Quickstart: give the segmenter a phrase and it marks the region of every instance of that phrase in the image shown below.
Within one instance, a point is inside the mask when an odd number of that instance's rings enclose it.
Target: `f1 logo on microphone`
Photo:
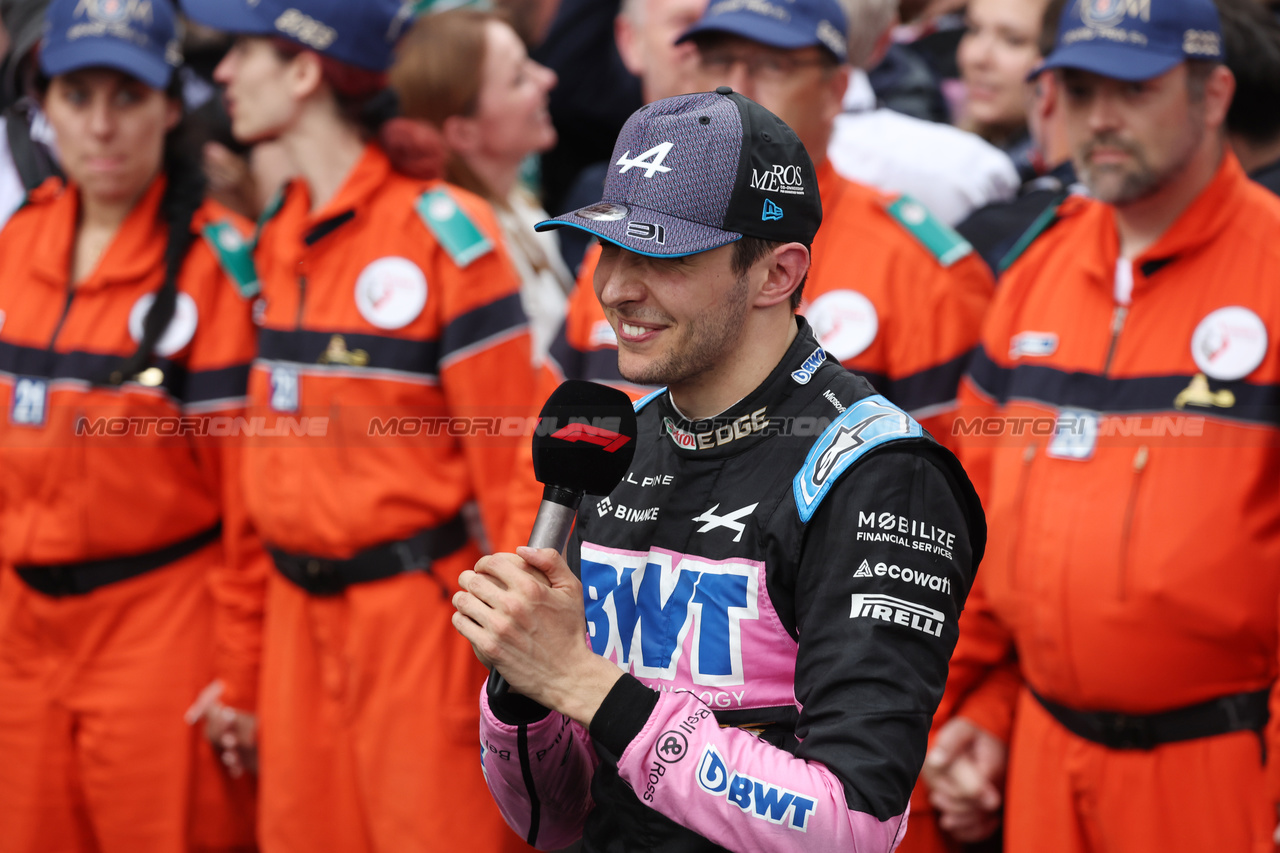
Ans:
[[[607,429],[579,423],[566,426],[555,432],[551,437],[573,443],[580,442],[585,442],[599,446],[606,452],[613,453],[631,441],[629,437]]]

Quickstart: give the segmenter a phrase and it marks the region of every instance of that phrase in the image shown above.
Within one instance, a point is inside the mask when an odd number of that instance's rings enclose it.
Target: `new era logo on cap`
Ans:
[[[822,218],[813,164],[793,131],[766,109],[723,86],[715,92],[687,95],[656,102],[632,114],[617,140],[601,202],[537,225],[538,231],[571,225],[637,253],[656,256],[681,256],[710,250],[749,236],[775,241],[811,244]]]
[[[1055,47],[1040,69],[1075,68],[1126,81],[1145,80],[1161,75],[1186,59],[1220,61],[1224,58],[1220,22],[1212,0],[1072,0],[1064,10]]]

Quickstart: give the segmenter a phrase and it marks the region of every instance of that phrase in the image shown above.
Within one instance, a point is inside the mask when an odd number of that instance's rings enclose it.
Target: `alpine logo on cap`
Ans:
[[[673,142],[663,142],[642,153],[638,157],[632,158],[629,149],[615,165],[622,166],[618,173],[625,174],[633,168],[644,168],[646,178],[652,178],[655,172],[670,172],[672,168],[662,165],[674,146]]]

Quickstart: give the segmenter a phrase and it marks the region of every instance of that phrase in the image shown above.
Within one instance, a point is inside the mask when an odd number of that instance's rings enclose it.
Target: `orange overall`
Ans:
[[[337,594],[316,594],[275,571],[269,584],[261,708],[261,842],[265,851],[360,851],[496,850],[521,843],[503,822],[485,787],[481,769],[476,697],[486,673],[450,622],[456,577],[479,558],[479,529],[500,530],[515,438],[501,436],[502,417],[524,422],[534,384],[517,276],[499,245],[493,215],[484,203],[463,191],[398,175],[378,147],[370,146],[335,198],[313,212],[304,183],[289,186],[277,211],[262,225],[256,258],[266,301],[259,357],[249,381],[253,412],[281,428],[247,447],[245,477],[252,517],[265,542],[279,552],[333,562],[417,535],[462,530],[421,569],[348,586]],[[462,519],[472,501],[479,505],[470,541]]]
[[[1276,680],[1280,547],[1280,353],[1273,344],[1280,327],[1280,295],[1274,279],[1280,264],[1280,200],[1249,182],[1232,154],[1227,154],[1212,182],[1155,244],[1132,261],[1132,303],[1118,304],[1114,282],[1122,274],[1114,209],[1079,197],[1066,201],[1051,226],[1008,271],[985,325],[983,343],[964,382],[959,422],[965,461],[987,509],[991,538],[976,594],[971,594],[948,690],[956,711],[1003,735],[1012,726],[1005,847],[1011,853],[1175,853],[1271,851],[1276,816],[1265,784],[1262,742],[1255,731],[1228,731],[1159,744],[1112,744],[1075,734],[1046,708],[1146,716],[1267,690]],[[982,670],[1004,673],[1015,654],[1025,680],[1014,715],[1010,690],[984,690]]]
[[[136,347],[136,327],[163,278],[167,229],[158,214],[165,183],[162,177],[139,200],[94,270],[73,287],[69,284],[79,193],[52,180],[37,190],[0,235],[0,652],[0,850],[6,853],[64,851],[154,853],[253,847],[253,803],[247,783],[231,784],[198,727],[188,726],[183,713],[213,678],[222,678],[226,702],[252,711],[256,700],[261,591],[268,565],[238,498],[236,450],[222,435],[242,410],[255,337],[250,304],[222,270],[216,248],[197,238],[179,275],[177,316],[156,348],[157,366],[120,386],[106,380]],[[108,560],[135,567],[150,557],[155,565],[91,590],[33,588],[72,583],[86,563]],[[193,229],[218,229],[223,244],[242,245],[229,214],[209,202],[196,213]]]

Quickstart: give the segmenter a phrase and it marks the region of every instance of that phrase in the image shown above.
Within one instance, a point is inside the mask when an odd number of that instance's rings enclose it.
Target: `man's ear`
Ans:
[[[803,283],[810,267],[810,252],[800,243],[787,243],[777,247],[762,262],[766,267],[767,276],[754,302],[755,307],[765,308],[789,301],[792,295]]]
[[[1233,73],[1224,65],[1217,65],[1211,72],[1205,86],[1206,122],[1209,128],[1218,129],[1225,124],[1226,116],[1233,99],[1236,87],[1236,81]]]

